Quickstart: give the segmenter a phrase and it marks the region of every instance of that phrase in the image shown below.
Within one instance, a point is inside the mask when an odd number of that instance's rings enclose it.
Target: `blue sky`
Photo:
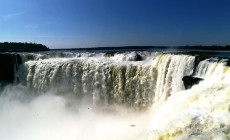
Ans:
[[[65,48],[107,46],[145,45],[167,45],[171,46],[184,45],[212,45],[216,44],[221,45],[230,44],[230,0],[140,0],[1,0],[0,5],[0,42],[8,41],[19,42],[35,42],[44,44],[51,48]]]

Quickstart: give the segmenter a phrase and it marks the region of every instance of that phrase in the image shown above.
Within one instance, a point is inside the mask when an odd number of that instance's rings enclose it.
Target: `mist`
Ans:
[[[40,94],[30,91],[25,87],[21,85],[14,86],[10,85],[5,88],[1,91],[0,104],[0,133],[1,139],[8,140],[39,140],[43,139],[56,140],[81,140],[85,139],[90,140],[122,140],[137,139],[145,133],[151,119],[148,111],[143,112],[133,111],[127,108],[119,106],[98,106],[96,107],[91,104],[88,99],[73,99],[74,97],[68,95],[57,95],[54,90],[50,90],[46,93]]]
[[[168,54],[161,54],[149,52],[138,53],[130,52],[111,55],[107,55],[102,53],[52,53],[27,54],[22,54],[21,56],[24,63],[19,68],[15,74],[16,81],[12,84],[0,89],[0,139],[7,140],[96,140],[126,140],[193,139],[230,139],[230,122],[229,118],[230,114],[229,108],[230,102],[230,67],[226,65],[226,60],[222,59],[218,61],[214,58],[204,60],[195,65],[196,56]],[[190,89],[186,89],[182,78],[189,75],[192,77],[198,77],[203,80],[198,83],[193,85]],[[138,55],[143,56],[143,61],[135,61]]]

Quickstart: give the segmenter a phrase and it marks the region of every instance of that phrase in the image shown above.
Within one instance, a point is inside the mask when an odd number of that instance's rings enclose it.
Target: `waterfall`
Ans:
[[[195,58],[194,56],[182,55],[174,55],[166,54],[162,54],[156,58],[154,66],[156,68],[156,72],[157,78],[156,85],[154,89],[155,90],[154,95],[155,93],[155,97],[154,99],[156,102],[161,100],[164,101],[172,94],[185,89],[184,86],[182,79],[184,76],[191,75],[193,71],[194,64]]]
[[[11,71],[7,76],[18,81],[1,92],[0,107],[0,124],[6,127],[6,131],[15,130],[15,124],[9,126],[6,122],[12,122],[12,120],[20,120],[24,129],[23,134],[28,134],[27,130],[35,130],[30,134],[34,135],[37,132],[35,128],[39,131],[47,127],[47,123],[52,122],[48,128],[57,129],[67,136],[70,131],[75,138],[84,139],[111,139],[110,133],[114,135],[112,139],[154,139],[158,140],[185,139],[230,139],[230,68],[226,59],[207,57],[198,60],[199,56],[153,52],[114,52],[110,53],[78,52],[47,52],[43,53],[25,53],[1,55],[2,60],[9,59],[9,63],[2,62],[6,68],[2,69],[5,73],[9,67]],[[189,79],[199,78],[199,82],[188,81],[191,87],[185,88],[184,76]],[[58,124],[64,118],[65,130],[61,129],[53,124]],[[47,118],[49,120],[35,118],[37,111],[40,116]],[[45,131],[41,137],[52,136]],[[84,132],[82,128],[86,128],[87,135],[78,135]],[[0,129],[0,133],[4,135],[5,129]],[[34,137],[24,135],[28,140]],[[28,124],[27,120],[32,123],[31,128]],[[39,128],[37,124],[43,124]],[[118,131],[119,129],[119,134],[113,134]],[[10,137],[5,135],[6,139]],[[77,130],[78,134],[74,131]]]
[[[32,60],[26,61],[24,65],[28,75],[20,80],[23,81],[27,80],[27,86],[31,89],[37,90],[41,92],[45,92],[51,89],[58,89],[59,94],[70,92],[80,97],[85,96],[91,96],[92,100],[95,104],[104,102],[106,104],[116,103],[130,105],[139,108],[146,108],[154,102],[161,102],[166,100],[173,93],[184,90],[184,85],[182,80],[183,76],[190,75],[194,72],[193,71],[195,57],[186,55],[161,54],[151,59],[147,59],[143,61],[132,61],[135,57],[135,53],[128,53],[124,54],[116,54],[112,57],[108,57],[104,54],[83,54],[78,54],[67,57],[54,57],[49,55],[49,58],[42,56],[34,55]],[[26,55],[22,56],[26,58]],[[149,58],[146,55],[145,58]]]
[[[226,65],[226,60],[217,61],[213,62],[212,60],[203,60],[197,68],[196,75],[204,78],[204,80],[198,84],[193,86],[191,89],[179,92],[169,98],[165,103],[153,108],[152,109],[154,113],[150,127],[149,132],[150,133],[146,135],[146,139],[187,139],[229,139],[230,137],[229,133],[230,127],[230,109],[229,111],[230,103],[230,80],[229,82],[230,74],[230,67]]]
[[[31,61],[26,62],[25,65],[28,70],[27,79],[27,87],[35,89],[44,92],[52,88],[58,88],[60,92],[71,92],[79,96],[92,96],[93,102],[101,102],[114,103],[112,102],[120,103],[133,104],[145,106],[152,103],[151,102],[152,97],[151,88],[153,82],[154,76],[152,73],[153,69],[152,64],[143,64],[143,62],[130,62],[118,64],[114,60],[103,58],[104,59],[96,58],[90,58],[86,59],[78,58],[52,58],[50,59]]]

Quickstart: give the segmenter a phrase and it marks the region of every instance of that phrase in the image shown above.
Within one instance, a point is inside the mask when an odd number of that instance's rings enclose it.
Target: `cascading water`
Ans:
[[[219,62],[215,62],[211,63],[210,60],[205,60],[198,65],[196,72],[196,76],[200,76],[205,79],[197,85],[195,85],[189,90],[178,92],[173,97],[172,95],[168,101],[161,105],[153,108],[154,111],[150,129],[148,134],[146,135],[146,139],[230,139],[230,109],[229,111],[230,103],[229,105],[230,97],[229,95],[230,91],[230,80],[229,82],[230,74],[230,69],[225,63],[225,59]]]
[[[160,54],[155,60],[143,61],[121,61],[117,64],[117,60],[112,57],[84,57],[58,58],[40,59],[26,62],[25,66],[28,71],[27,78],[27,87],[35,89],[44,92],[52,88],[60,88],[59,92],[64,92],[68,91],[81,96],[87,94],[92,95],[93,102],[100,102],[113,103],[134,105],[137,107],[146,107],[154,102],[164,101],[173,93],[184,89],[183,81],[181,79],[186,75],[192,75],[195,56],[178,55]],[[124,60],[127,60],[126,56]]]
[[[6,87],[1,96],[0,104],[5,107],[0,108],[0,112],[4,116],[8,116],[14,112],[4,110],[9,106],[16,110],[19,101],[24,103],[19,105],[20,110],[26,114],[33,127],[39,130],[47,125],[38,127],[30,107],[44,117],[48,114],[57,119],[57,124],[64,118],[63,126],[67,128],[70,127],[70,131],[56,129],[66,135],[59,135],[64,139],[161,139],[203,139],[207,138],[212,139],[230,139],[229,103],[230,83],[230,69],[226,64],[224,59],[220,60],[211,58],[202,61],[195,67],[195,62],[196,56],[173,54],[162,54],[158,52],[137,52],[115,53],[108,54],[104,53],[54,52],[39,54],[24,53],[20,54],[22,63],[16,73],[17,78],[20,84],[16,86]],[[186,90],[182,79],[186,76],[199,77],[205,79],[190,89]],[[43,132],[38,139],[48,139],[60,139],[51,134]],[[0,125],[7,125],[2,121],[11,122],[12,119],[0,117]],[[21,139],[37,139],[29,135]],[[52,130],[55,123],[51,123],[48,128]],[[102,107],[103,113],[98,115],[97,112]],[[20,93],[6,95],[16,90]],[[15,115],[21,121],[21,113]],[[2,135],[7,139],[15,139],[6,135]],[[5,130],[0,129],[0,138]],[[134,123],[137,126],[133,128],[129,125]],[[91,122],[94,128],[88,127],[92,125],[85,122]],[[11,102],[17,96],[17,102]],[[74,127],[68,123],[72,123],[79,127]],[[24,100],[24,95],[31,97]],[[93,107],[94,112],[87,112]],[[14,130],[10,125],[8,131]],[[57,110],[50,115],[52,109]],[[73,122],[77,118],[82,121]],[[86,128],[85,132],[81,131],[81,128]],[[24,130],[31,129],[28,125]],[[28,133],[28,131],[23,131],[20,133]],[[95,117],[101,119],[95,121]],[[102,132],[107,131],[108,135]],[[71,137],[64,137],[69,134]],[[23,91],[22,96],[19,91]],[[62,115],[66,113],[68,117]],[[108,114],[116,115],[112,117]],[[42,120],[37,122],[44,123]],[[29,104],[28,107],[23,104]],[[78,115],[75,115],[77,109]],[[86,132],[93,136],[85,134]],[[128,134],[124,133],[126,130]],[[21,123],[25,125],[23,121]],[[36,131],[30,133],[36,133]]]

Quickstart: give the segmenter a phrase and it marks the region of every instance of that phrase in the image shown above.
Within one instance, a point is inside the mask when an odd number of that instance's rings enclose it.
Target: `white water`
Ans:
[[[80,100],[74,100],[67,96],[62,96],[54,95],[55,91],[48,92],[42,95],[35,97],[28,97],[31,93],[21,86],[14,87],[9,87],[3,92],[8,95],[2,95],[0,101],[0,139],[5,140],[76,140],[105,140],[109,139],[114,140],[121,139],[134,139],[143,133],[144,128],[148,127],[148,122],[151,121],[147,111],[143,114],[137,113],[120,106],[112,106],[107,109],[111,110],[104,110],[104,108],[100,108],[94,109],[87,100],[78,101]],[[136,125],[136,127],[132,127],[129,125]]]
[[[22,54],[24,63],[17,73],[22,85],[12,86],[8,86],[3,92],[0,99],[0,127],[0,139],[13,140],[17,139],[26,140],[47,139],[52,140],[65,139],[69,140],[76,139],[90,139],[103,140],[112,139],[116,140],[147,139],[226,139],[230,138],[229,100],[230,86],[230,69],[222,62],[211,62],[207,60],[202,61],[198,66],[195,72],[193,71],[195,56],[151,53],[147,52],[140,53],[144,61],[134,61],[137,53],[133,52],[131,53],[120,53],[109,56],[103,53],[71,53],[37,54]],[[197,77],[201,77],[205,80],[185,91],[182,79],[185,76],[193,74]],[[14,131],[14,135],[9,134]]]
[[[184,91],[177,93],[173,96],[171,96],[169,100],[163,104],[157,107],[153,107],[154,111],[150,129],[146,139],[205,139],[214,139],[212,140],[220,139],[222,140],[230,138],[230,79],[230,68],[225,66],[224,67],[224,63],[211,63],[205,71],[207,71],[204,77],[205,80],[194,86],[189,90]],[[203,65],[203,63],[200,64]]]

